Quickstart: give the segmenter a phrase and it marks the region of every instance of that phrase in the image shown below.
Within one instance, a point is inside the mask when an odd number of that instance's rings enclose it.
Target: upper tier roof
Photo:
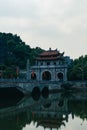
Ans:
[[[40,54],[39,55],[36,59],[39,60],[52,60],[50,59],[54,60],[61,59],[63,57],[64,53],[65,52],[61,53],[56,49],[57,50],[53,50],[49,49],[48,51],[45,51]]]
[[[60,53],[57,49],[55,50],[51,50],[51,48],[49,48],[49,50],[43,52],[38,56],[45,56],[56,55],[60,55],[65,53]]]
[[[39,56],[50,56],[55,55],[59,55],[59,52],[55,50],[53,51],[54,50],[50,51],[46,51],[42,52]]]

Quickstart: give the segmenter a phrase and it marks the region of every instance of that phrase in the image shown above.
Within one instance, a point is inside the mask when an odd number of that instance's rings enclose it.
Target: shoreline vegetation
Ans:
[[[19,71],[21,70],[25,70],[26,68],[27,59],[29,59],[30,63],[30,66],[34,65],[36,56],[38,56],[38,54],[39,54],[43,51],[45,51],[39,47],[33,48],[32,48],[24,42],[21,39],[19,35],[18,37],[16,33],[15,35],[11,33],[4,33],[0,32],[0,79],[2,78],[11,79],[18,78],[19,76]],[[84,56],[80,56],[79,58],[75,59],[74,60],[70,59],[70,64],[68,66],[68,72],[67,76],[69,81],[78,81],[76,80],[83,81],[87,81],[87,54]]]

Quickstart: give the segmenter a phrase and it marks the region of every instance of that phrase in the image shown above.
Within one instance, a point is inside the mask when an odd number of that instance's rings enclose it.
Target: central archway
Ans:
[[[42,80],[51,80],[51,73],[48,71],[44,71],[42,75]]]

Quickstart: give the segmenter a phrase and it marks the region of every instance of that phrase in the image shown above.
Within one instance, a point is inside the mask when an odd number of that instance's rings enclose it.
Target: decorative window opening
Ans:
[[[56,65],[56,62],[54,62],[54,65]]]
[[[47,62],[47,65],[50,65],[50,62]]]
[[[43,62],[41,62],[41,65],[43,65]]]

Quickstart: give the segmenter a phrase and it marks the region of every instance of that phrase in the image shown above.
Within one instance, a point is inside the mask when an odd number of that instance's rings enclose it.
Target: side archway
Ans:
[[[63,77],[64,77],[62,72],[59,72],[57,75],[58,79],[61,81],[63,81]]]
[[[51,73],[48,71],[44,71],[42,75],[42,80],[51,80]]]
[[[36,74],[37,73],[33,72],[31,74],[31,79],[36,80],[37,76],[36,78]]]

